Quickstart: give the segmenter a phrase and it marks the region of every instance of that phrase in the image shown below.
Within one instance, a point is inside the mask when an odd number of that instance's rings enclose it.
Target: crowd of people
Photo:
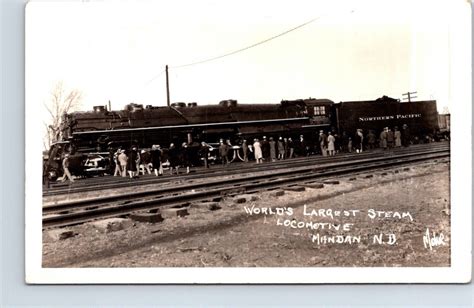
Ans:
[[[136,178],[141,174],[153,174],[158,177],[164,174],[164,164],[168,167],[170,174],[178,174],[181,167],[189,173],[192,166],[203,166],[209,169],[211,157],[218,160],[224,167],[237,157],[244,162],[254,161],[258,164],[312,155],[333,156],[339,153],[360,153],[364,151],[379,148],[386,150],[409,145],[411,141],[411,136],[406,124],[400,129],[396,126],[392,129],[386,126],[380,133],[370,129],[366,132],[358,128],[352,135],[344,132],[340,135],[336,132],[320,130],[317,137],[308,142],[302,134],[294,140],[290,137],[284,136],[255,138],[251,140],[244,139],[233,146],[230,139],[221,139],[216,148],[203,141],[201,143],[195,142],[189,143],[185,142],[178,146],[172,142],[166,149],[156,144],[151,146],[151,149],[139,149],[135,145],[128,149],[119,148],[110,155],[114,176]],[[74,181],[68,169],[69,159],[66,155],[63,161],[64,176],[63,181],[67,178]]]

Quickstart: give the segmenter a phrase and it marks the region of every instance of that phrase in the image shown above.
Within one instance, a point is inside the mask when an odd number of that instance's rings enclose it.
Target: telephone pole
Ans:
[[[166,73],[166,84],[167,100],[167,106],[170,107],[170,102],[169,85],[169,81],[168,70],[168,66],[167,64],[165,69]]]
[[[416,96],[412,96],[415,94],[417,94],[416,90],[415,92],[410,92],[404,93],[401,95],[406,96],[408,97],[404,97],[403,100],[408,100],[408,102],[411,102],[411,99],[416,98],[418,97]]]

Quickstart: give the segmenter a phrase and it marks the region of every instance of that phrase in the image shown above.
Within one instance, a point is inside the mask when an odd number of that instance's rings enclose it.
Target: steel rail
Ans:
[[[61,215],[52,215],[43,217],[43,228],[48,228],[78,224],[100,218],[114,217],[130,214],[134,212],[148,210],[155,210],[164,207],[171,207],[185,203],[194,202],[216,198],[220,198],[225,191],[234,192],[250,192],[259,191],[265,189],[273,189],[292,184],[297,183],[344,174],[366,171],[417,162],[432,159],[449,157],[449,151],[440,151],[440,152],[410,155],[412,156],[396,157],[383,160],[376,159],[363,162],[360,161],[349,164],[327,166],[325,169],[313,170],[318,172],[311,172],[298,175],[287,173],[285,177],[281,178],[281,174],[270,175],[266,175],[267,178],[257,177],[260,180],[252,179],[248,179],[243,183],[236,183],[233,178],[229,181],[220,181],[220,185],[208,184],[205,190],[184,194],[179,194],[167,197],[159,196],[161,198],[142,201],[138,201],[120,204],[111,204],[103,206],[91,206],[89,210],[78,211]]]
[[[419,147],[415,149],[410,149],[376,152],[364,152],[360,154],[352,154],[340,156],[324,157],[320,156],[306,157],[261,164],[250,164],[240,163],[235,166],[224,168],[212,168],[211,170],[199,169],[199,173],[185,174],[181,174],[178,179],[170,176],[157,177],[148,175],[139,179],[135,179],[111,177],[107,178],[101,177],[93,181],[83,181],[81,185],[74,184],[67,187],[57,185],[55,188],[44,191],[43,196],[45,197],[84,192],[97,190],[97,184],[102,189],[115,189],[115,188],[154,184],[169,182],[170,178],[176,180],[201,179],[203,175],[212,176],[210,175],[218,176],[222,174],[229,175],[242,173],[243,165],[246,172],[253,172],[263,170],[288,168],[288,164],[294,167],[307,165],[312,163],[319,164],[330,162],[335,162],[364,157],[387,157],[387,155],[399,155],[403,153],[413,153],[421,151],[426,151],[425,147]],[[443,143],[429,149],[441,148],[442,149],[449,148],[449,145]]]
[[[197,183],[185,183],[181,185],[170,186],[135,192],[129,192],[122,194],[118,194],[107,196],[62,202],[43,206],[43,212],[48,213],[66,211],[72,208],[85,207],[98,204],[106,204],[112,202],[123,202],[158,195],[163,195],[176,194],[193,190],[196,190],[223,183],[223,179],[218,179]],[[243,183],[263,179],[270,177],[292,175],[297,175],[302,172],[313,172],[330,167],[334,167],[349,166],[367,162],[386,161],[388,157],[371,157],[369,158],[361,158],[354,160],[339,162],[332,162],[325,164],[315,165],[307,164],[303,166],[268,171],[264,173],[254,174],[249,174],[244,172],[240,172],[238,177],[225,180],[225,183]],[[402,158],[420,155],[419,153],[410,153],[389,157],[391,158]],[[430,153],[447,151],[444,149],[440,150],[431,150]],[[420,154],[426,154],[425,151]]]

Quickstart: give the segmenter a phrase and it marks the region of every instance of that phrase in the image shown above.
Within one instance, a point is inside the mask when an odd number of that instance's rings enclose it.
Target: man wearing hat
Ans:
[[[263,139],[261,143],[262,155],[264,160],[268,161],[270,157],[270,146],[266,136],[263,136]]]
[[[277,144],[278,152],[278,159],[281,160],[285,159],[285,151],[283,139],[282,137],[279,137]]]
[[[69,156],[71,156],[67,153],[66,153],[63,160],[62,164],[64,172],[63,179],[62,177],[62,182],[65,182],[67,177],[71,183],[75,181],[74,180],[69,170],[69,163],[70,165]]]
[[[391,129],[387,128],[387,144],[388,148],[393,148],[394,144],[394,134]]]
[[[269,140],[270,155],[270,158],[272,162],[275,162],[276,160],[276,143],[273,138],[274,137],[270,137]]]
[[[120,166],[121,172],[122,177],[126,177],[127,173],[127,169],[128,157],[125,152],[126,152],[123,148],[121,151],[120,149],[120,153],[118,156],[118,161]]]
[[[143,175],[145,175],[145,173],[150,174],[152,173],[151,170],[150,166],[151,162],[151,156],[150,152],[142,149],[140,153],[140,163],[139,167],[140,167],[139,171],[142,172]]]
[[[138,170],[140,159],[140,154],[139,154],[137,146],[133,146],[130,151],[129,156],[127,168],[130,178],[137,178],[138,176]]]
[[[153,145],[152,148],[150,155],[151,153],[151,163],[154,170],[155,176],[162,176],[163,174],[163,168],[161,163],[162,151],[160,147],[160,145]]]
[[[402,144],[404,147],[408,147],[410,143],[410,134],[409,129],[407,124],[403,124],[401,134]]]
[[[327,136],[325,135],[323,130],[320,130],[319,137],[320,148],[321,150],[322,156],[327,156]]]
[[[385,151],[387,148],[387,139],[388,127],[385,127],[383,131],[380,134],[380,147],[384,149]]]
[[[119,147],[116,152],[115,152],[113,156],[113,160],[115,164],[115,167],[114,176],[120,176],[122,173],[120,164],[118,160],[118,156],[119,156],[121,152],[121,148]]]
[[[300,135],[300,136],[299,140],[297,144],[297,148],[298,152],[297,155],[302,156],[307,156],[308,154],[306,142],[303,135]]]

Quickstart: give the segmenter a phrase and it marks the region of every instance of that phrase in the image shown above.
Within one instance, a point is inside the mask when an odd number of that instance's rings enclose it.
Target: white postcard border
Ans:
[[[435,267],[369,268],[240,268],[53,268],[42,268],[42,228],[41,221],[42,189],[41,185],[42,163],[41,159],[42,139],[40,135],[42,122],[38,120],[37,114],[41,114],[41,102],[31,101],[28,92],[28,33],[26,33],[25,86],[25,127],[26,131],[25,142],[26,159],[25,172],[25,248],[26,282],[37,284],[84,284],[88,283],[127,284],[148,284],[152,283],[171,284],[226,284],[230,283],[249,284],[353,283],[459,283],[471,281],[471,246],[472,228],[471,215],[472,207],[471,184],[472,156],[471,133],[471,12],[470,7],[460,6],[458,17],[452,23],[453,29],[451,63],[453,71],[452,82],[453,101],[452,110],[451,172],[451,266],[443,268]],[[28,9],[25,16],[28,24]]]

